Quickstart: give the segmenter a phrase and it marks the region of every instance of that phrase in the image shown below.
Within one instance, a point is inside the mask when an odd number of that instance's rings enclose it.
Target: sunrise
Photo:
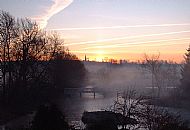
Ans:
[[[138,60],[139,56],[147,52],[160,52],[162,56],[165,60],[176,60],[176,62],[182,62],[184,53],[189,44],[190,27],[189,14],[189,0],[177,1],[150,1],[144,0],[140,1],[124,0],[71,0],[38,1],[34,1],[22,0],[23,7],[20,7],[19,2],[14,3],[15,7],[8,6],[10,2],[1,2],[1,8],[6,10],[13,14],[17,15],[20,17],[28,17],[39,22],[40,27],[47,31],[55,31],[59,32],[64,40],[64,46],[68,47],[71,52],[76,52],[80,59],[84,60],[85,53],[91,60],[95,60],[96,54],[94,50],[100,48],[106,52],[106,57],[113,58],[116,53],[118,60],[122,59],[133,60],[126,53],[134,53],[133,59]],[[24,12],[23,10],[28,7],[29,11],[30,10],[32,5],[34,10],[30,11]],[[169,48],[170,54],[166,53],[167,48]],[[170,57],[178,56],[172,59]],[[113,53],[111,53],[113,49]]]
[[[0,130],[190,130],[190,37],[190,0],[0,0]]]

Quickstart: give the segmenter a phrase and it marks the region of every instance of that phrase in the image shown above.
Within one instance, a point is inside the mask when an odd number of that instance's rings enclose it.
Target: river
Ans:
[[[86,93],[85,95],[84,93],[81,99],[80,96],[68,97],[61,99],[60,98],[59,105],[60,109],[62,110],[65,116],[67,121],[71,124],[81,124],[81,118],[84,111],[96,111],[105,110],[109,110],[109,108],[113,105],[114,101],[117,98],[113,97],[105,97],[104,99],[103,95],[96,93],[96,97],[94,100],[94,97],[92,93]]]
[[[76,125],[76,128],[82,127],[83,128],[84,126],[82,122],[81,123],[81,118],[84,111],[93,111],[108,110],[113,105],[115,100],[116,100],[116,96],[112,96],[106,97],[105,98],[100,94],[96,93],[96,97],[94,100],[94,96],[91,92],[91,94],[84,94],[82,98],[80,98],[79,94],[77,97],[77,95],[70,97],[65,97],[65,96],[58,101],[59,107],[62,111],[64,113],[66,120],[70,123],[68,124]],[[13,128],[19,124],[21,125],[25,125],[32,121],[32,119],[34,115],[28,114],[28,115],[18,118],[6,124],[6,126],[10,126]],[[171,108],[166,108],[169,110],[174,113],[179,112],[183,119],[190,121],[190,110]],[[0,129],[2,127],[1,125]]]
[[[93,94],[85,94],[81,99],[80,96],[73,97],[69,97],[61,99],[59,102],[61,110],[63,111],[67,121],[71,124],[74,124],[78,126],[82,126],[83,128],[83,124],[81,121],[82,113],[85,111],[96,111],[105,110],[109,110],[112,105],[113,105],[115,100],[116,100],[116,96],[109,97],[105,97],[105,98],[100,94],[96,94],[96,98],[94,100]],[[183,119],[190,121],[190,111],[184,109],[170,108],[166,108],[172,112],[176,113],[180,113]]]

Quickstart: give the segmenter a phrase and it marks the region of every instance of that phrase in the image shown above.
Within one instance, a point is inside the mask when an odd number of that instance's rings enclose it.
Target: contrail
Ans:
[[[173,32],[161,33],[151,34],[141,35],[133,36],[129,36],[119,37],[106,39],[98,40],[91,41],[79,42],[73,43],[65,44],[65,46],[80,45],[88,44],[95,43],[106,42],[119,40],[123,40],[133,38],[147,37],[156,36],[169,35],[176,34],[185,33],[189,33],[190,32],[188,29],[187,31],[183,31]]]
[[[88,49],[103,48],[114,48],[129,47],[130,45],[134,46],[138,46],[143,44],[143,46],[153,46],[149,44],[146,43],[152,43],[163,42],[174,41],[189,40],[190,40],[190,38],[177,38],[175,39],[161,40],[157,40],[142,42],[137,42],[127,43],[123,43],[108,45],[97,46],[82,48],[84,49]],[[154,43],[153,47],[155,45]],[[178,43],[173,43],[176,44]],[[164,44],[159,44],[162,45]],[[145,43],[147,44],[144,44]]]
[[[73,50],[74,51],[70,50],[70,52],[75,53],[80,53],[84,54],[82,53],[89,54],[97,54],[97,51],[87,51]],[[117,53],[122,53],[120,52],[124,53],[121,51],[112,51],[110,52],[104,52],[104,54],[108,54]]]
[[[187,44],[185,43],[170,43],[166,44],[165,43],[161,44],[157,44],[149,45],[151,44],[147,45],[144,46],[151,46],[149,47],[156,46],[165,46],[176,45]],[[71,52],[76,53],[86,53],[93,54],[97,54],[97,51],[93,51],[81,50],[74,50],[72,51],[71,49]],[[124,51],[121,50],[117,51],[105,52],[105,54],[119,53],[125,53],[128,51]],[[132,46],[128,46],[128,48],[130,47],[134,47]],[[138,45],[140,44],[136,45],[134,46],[140,46]]]
[[[190,23],[183,23],[181,24],[165,24],[151,25],[136,25],[122,26],[111,26],[97,27],[86,27],[72,28],[65,28],[55,29],[51,29],[49,30],[60,31],[68,31],[83,30],[94,30],[109,29],[121,29],[130,28],[134,28],[149,27],[163,27],[178,26],[183,26],[190,25]]]
[[[52,6],[48,9],[45,15],[39,16],[36,18],[32,18],[38,21],[36,22],[39,22],[40,26],[42,29],[46,27],[47,24],[49,19],[53,16],[61,11],[70,5],[73,1],[74,0],[51,0],[54,2]]]
[[[84,53],[93,54],[97,54],[97,51],[86,51],[74,50],[72,51],[71,49],[70,52],[75,53]],[[106,52],[106,54],[107,54],[107,53]]]
[[[91,54],[97,54],[97,51],[89,51],[83,50],[85,51],[81,50],[73,50],[72,52],[72,50],[69,52],[78,53],[85,54],[83,53],[88,54],[86,53]],[[171,43],[167,44],[163,43],[164,44],[156,44],[152,45],[148,44],[150,45],[144,45],[147,46],[165,46],[178,45],[187,44],[185,43]],[[121,53],[127,53],[128,51],[121,50],[117,51],[112,51],[114,50],[110,51],[112,52],[108,51],[103,54],[108,54]],[[134,47],[132,46],[128,46],[128,48],[130,47]],[[139,45],[134,45],[137,46]]]

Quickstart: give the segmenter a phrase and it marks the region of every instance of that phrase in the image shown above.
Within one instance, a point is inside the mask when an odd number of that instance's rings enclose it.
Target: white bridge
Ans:
[[[64,88],[64,94],[67,95],[79,94],[80,98],[82,98],[84,93],[89,93],[93,94],[94,100],[96,97],[96,93],[103,93],[103,92],[94,87],[90,86],[86,86],[88,87],[80,88]]]

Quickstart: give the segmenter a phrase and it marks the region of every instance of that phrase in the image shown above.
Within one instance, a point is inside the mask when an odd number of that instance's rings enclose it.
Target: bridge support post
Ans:
[[[119,92],[117,90],[117,101],[118,103],[119,96]]]
[[[82,92],[80,92],[80,98],[82,98]]]
[[[94,100],[95,98],[95,91],[94,93]]]

